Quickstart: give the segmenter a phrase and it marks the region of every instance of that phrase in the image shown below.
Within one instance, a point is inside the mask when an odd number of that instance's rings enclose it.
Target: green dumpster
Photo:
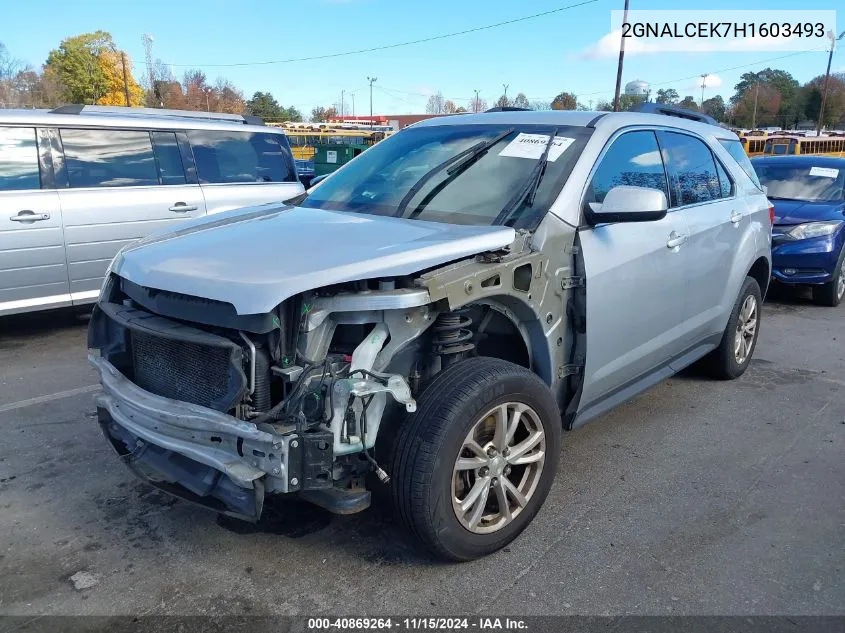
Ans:
[[[314,164],[315,176],[318,176],[331,173],[357,156],[369,147],[367,145],[343,144],[316,144],[315,149]]]

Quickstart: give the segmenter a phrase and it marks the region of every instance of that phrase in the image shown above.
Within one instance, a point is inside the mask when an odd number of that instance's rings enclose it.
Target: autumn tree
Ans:
[[[565,92],[561,92],[551,101],[551,110],[575,110],[577,106],[577,101],[576,97],[573,93]]]
[[[776,123],[781,106],[781,96],[779,91],[772,85],[765,83],[749,86],[738,99],[732,98],[733,121],[735,125],[747,128],[763,125],[772,125]]]
[[[458,108],[455,103],[451,100],[445,100],[443,108],[444,113],[449,114],[453,114],[457,112]]]
[[[678,92],[674,89],[668,88],[670,89],[659,89],[656,94],[656,102],[660,104],[673,105],[678,103],[680,99]]]
[[[331,118],[337,116],[337,109],[334,107],[314,107],[311,112],[311,122],[326,122]]]
[[[445,110],[445,100],[441,92],[439,91],[429,96],[425,109],[427,114],[442,114]]]
[[[104,49],[99,54],[97,60],[105,78],[104,92],[97,100],[98,105],[141,106],[144,100],[144,92],[140,85],[136,82],[131,72],[131,59],[123,53],[109,49]],[[127,104],[127,94],[130,102]]]

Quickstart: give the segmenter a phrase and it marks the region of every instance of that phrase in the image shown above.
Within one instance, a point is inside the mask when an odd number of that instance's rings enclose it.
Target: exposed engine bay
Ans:
[[[265,495],[295,493],[338,514],[356,512],[369,507],[371,496],[364,479],[372,472],[382,484],[390,481],[389,467],[375,456],[381,426],[416,410],[416,399],[430,380],[447,366],[471,355],[487,355],[541,370],[555,362],[564,366],[563,318],[525,319],[536,314],[518,303],[484,298],[502,293],[503,277],[513,293],[538,304],[562,305],[563,284],[551,285],[538,254],[527,251],[481,256],[420,276],[348,282],[293,295],[267,314],[240,315],[227,303],[143,287],[113,273],[106,282],[89,329],[90,360],[100,373],[105,392],[98,399],[99,420],[105,434],[130,469],[155,486],[224,513],[255,521],[260,516]],[[558,359],[532,357],[531,336],[554,334],[560,328]]]

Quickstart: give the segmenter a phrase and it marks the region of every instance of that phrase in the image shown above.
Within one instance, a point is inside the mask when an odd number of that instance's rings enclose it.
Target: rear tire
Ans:
[[[752,357],[759,334],[762,303],[762,297],[758,282],[751,277],[746,277],[732,311],[719,346],[705,358],[705,363],[710,374],[715,378],[725,380],[736,379],[745,372]]]
[[[394,508],[400,521],[421,544],[438,557],[453,561],[472,560],[491,553],[507,545],[531,522],[547,496],[555,475],[560,449],[562,424],[557,404],[547,385],[526,368],[498,359],[479,357],[458,362],[439,373],[418,400],[418,411],[406,417],[397,435],[392,466]]]
[[[813,299],[817,304],[830,307],[837,307],[841,302],[845,293],[845,248],[843,248],[837,263],[832,281],[825,284],[812,287]]]

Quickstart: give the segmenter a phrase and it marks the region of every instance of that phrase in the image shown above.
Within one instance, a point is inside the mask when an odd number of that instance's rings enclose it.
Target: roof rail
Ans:
[[[251,125],[264,125],[263,120],[259,117],[249,115],[209,112],[138,107],[104,106],[70,104],[51,109],[49,113],[75,115],[84,114],[153,117],[164,117],[193,119],[218,122],[227,122]]]
[[[522,111],[531,111],[531,108],[525,108],[513,106],[498,106],[485,110],[485,113],[494,112],[499,112]]]
[[[629,111],[636,112],[658,114],[668,116],[673,116],[717,126],[721,125],[715,119],[705,114],[676,106],[664,104],[648,102],[644,102]]]

